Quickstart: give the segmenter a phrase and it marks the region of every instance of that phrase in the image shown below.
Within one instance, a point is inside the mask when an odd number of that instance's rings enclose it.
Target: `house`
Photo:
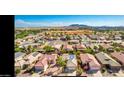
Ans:
[[[79,44],[79,40],[69,40],[68,43],[71,44]]]
[[[85,45],[83,44],[77,44],[73,47],[77,50],[81,50],[79,51],[86,49]]]
[[[65,41],[66,41],[66,36],[62,36],[61,35],[60,40]]]
[[[102,40],[106,40],[105,36],[100,36],[99,39]]]
[[[73,45],[71,45],[65,44],[67,45],[63,45],[63,49],[67,51],[72,51],[73,49]]]
[[[33,42],[28,41],[24,41],[24,43],[23,41],[19,47],[21,48],[26,47],[27,47]]]
[[[101,66],[94,56],[90,54],[86,53],[87,54],[80,54],[80,58],[82,63],[82,66],[89,64],[87,65],[89,66],[88,73],[95,73],[100,70]]]
[[[53,54],[49,55],[51,54],[47,55],[48,54],[44,55],[45,59],[46,57],[48,61],[51,66],[54,66],[56,64],[57,54]]]
[[[29,64],[31,64],[35,62],[42,56],[44,55],[38,52],[34,52],[32,53],[31,53],[24,58],[25,60],[29,62]]]
[[[54,40],[54,45],[53,46],[55,49],[60,50],[62,46],[65,42],[64,42],[60,40],[56,40],[55,42]]]
[[[61,72],[59,72],[59,67],[55,66],[53,67],[52,67],[48,69],[47,70],[45,73],[45,75],[49,76],[53,76]]]
[[[102,52],[95,54],[95,55],[97,59],[101,65],[103,67],[107,68],[107,69],[112,71],[113,72],[118,72],[120,70],[121,66],[118,62],[113,59],[107,54],[103,52]]]
[[[63,54],[62,57],[64,60],[67,60],[67,62],[66,66],[64,70],[64,72],[70,73],[75,71],[77,67],[77,62],[76,55],[70,54],[71,55],[67,54]]]
[[[15,62],[15,69],[25,69],[29,64],[29,63],[22,59],[22,60],[17,61],[19,62]]]
[[[101,46],[106,50],[110,52],[114,52],[114,51],[113,47],[109,44],[106,44],[104,43],[99,45]]]
[[[29,42],[25,42],[19,47],[23,47],[27,48],[29,46],[36,47],[40,46],[40,43],[35,43]]]
[[[90,48],[91,44],[92,43],[87,43],[89,42],[85,43],[86,48]]]
[[[124,53],[122,52],[114,52],[110,54],[112,55],[111,56],[117,60],[122,66],[123,70],[124,68]]]
[[[109,44],[108,44],[103,43],[99,45],[101,46],[105,49],[107,49],[113,47]]]
[[[88,41],[92,41],[91,40],[88,36],[84,35],[80,38],[82,38],[82,42],[85,43],[90,42]]]
[[[115,35],[114,38],[116,40],[121,40],[121,38],[122,40],[121,35]]]
[[[99,38],[99,36],[95,35],[91,34],[93,35],[88,35],[89,38],[93,40],[98,40]]]
[[[23,40],[24,39],[16,39],[15,42],[15,44],[19,45],[22,44]]]
[[[24,38],[26,41],[34,41],[34,40],[36,37],[36,35],[29,34],[29,35]]]
[[[65,42],[64,42],[60,40],[54,40],[56,41],[52,41],[48,42],[48,45],[53,47],[58,50],[60,50],[62,46]]]
[[[98,52],[99,50],[99,44],[90,44],[89,48],[91,48],[94,52]]]
[[[77,40],[80,41],[78,40],[82,38],[78,35],[73,35],[73,40]]]
[[[54,48],[60,50],[62,46],[62,44],[58,44],[54,45]]]
[[[48,67],[48,63],[47,58],[42,58],[44,59],[41,59],[35,64],[34,69],[35,67],[35,72],[42,72],[46,71]]]
[[[40,60],[35,64],[35,72],[43,72],[47,70],[48,66],[54,66],[56,64],[57,54],[53,54],[49,55],[45,54],[46,55],[40,56],[42,57],[38,59]]]
[[[23,58],[26,54],[22,52],[16,52],[15,55],[15,62],[19,61],[19,60],[23,59]]]

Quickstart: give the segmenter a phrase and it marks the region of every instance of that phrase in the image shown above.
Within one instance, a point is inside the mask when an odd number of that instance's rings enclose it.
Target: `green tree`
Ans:
[[[20,73],[20,69],[16,69],[15,73],[18,74]]]
[[[62,49],[61,52],[62,54],[68,52],[64,49]]]
[[[81,75],[83,73],[83,69],[80,67],[79,67],[76,69],[77,75]]]
[[[105,51],[105,50],[100,44],[99,47],[99,51]]]
[[[94,46],[95,51],[97,48],[98,50],[97,46]]]
[[[69,40],[72,38],[68,35],[66,35],[66,39]]]
[[[119,48],[115,48],[116,51],[119,52],[122,50]]]
[[[28,45],[27,52],[30,53],[35,52],[35,48],[34,48],[30,45],[29,47]]]
[[[58,65],[62,67],[65,67],[67,62],[67,61],[62,59],[62,57],[58,57],[57,62]]]
[[[74,51],[73,54],[78,55],[80,54],[80,51]]]
[[[82,51],[85,53],[95,54],[94,53],[94,51],[90,48],[88,48]]]
[[[117,43],[113,43],[112,46],[117,47],[120,45]]]
[[[19,38],[23,38],[29,35],[29,34],[33,34],[34,35],[40,32],[40,30],[27,30],[23,31],[16,35],[16,39]]]
[[[23,50],[23,48],[20,48],[16,43],[14,50],[15,48],[15,52],[22,52]]]
[[[51,52],[55,50],[52,46],[46,46],[43,48],[45,51],[46,52]]]

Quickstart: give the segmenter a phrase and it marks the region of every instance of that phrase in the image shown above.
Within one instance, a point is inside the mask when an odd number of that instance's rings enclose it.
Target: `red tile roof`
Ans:
[[[95,68],[97,67],[98,68],[102,67],[100,65],[94,56],[90,54],[80,54],[81,61],[84,63],[89,63],[90,67]]]
[[[53,60],[54,64],[56,61],[57,55],[55,54],[51,54],[53,55],[45,55],[39,59],[39,61],[34,65],[37,66],[44,66],[48,64],[48,60]]]
[[[66,49],[73,50],[73,46],[71,45],[65,45],[64,44],[63,49]]]
[[[111,53],[112,57],[116,58],[116,59],[122,63],[124,66],[124,53],[120,52],[113,52],[115,53]]]
[[[34,65],[37,66],[42,66],[40,67],[47,65],[47,63],[48,63],[46,58],[44,58],[40,60]]]
[[[82,49],[86,48],[85,45],[81,44],[79,44],[74,46],[78,49]]]

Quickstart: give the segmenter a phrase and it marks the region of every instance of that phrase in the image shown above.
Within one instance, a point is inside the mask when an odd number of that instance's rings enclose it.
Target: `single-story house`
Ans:
[[[88,35],[89,38],[93,40],[98,40],[99,38],[99,36],[97,35]]]
[[[121,35],[115,35],[114,38],[116,40],[121,40],[121,38],[122,40]]]
[[[73,47],[77,50],[82,50],[86,49],[85,45],[83,44],[77,44]]]
[[[71,44],[79,44],[79,40],[69,40],[68,43]]]
[[[23,47],[27,48],[28,46],[37,47],[41,45],[40,43],[24,43],[19,47]]]
[[[113,47],[109,44],[108,44],[103,43],[99,45],[101,46],[105,49],[107,49]]]
[[[44,55],[44,58],[47,58],[48,61],[51,66],[55,65],[56,64],[57,54],[53,54],[49,55],[45,54],[47,55]]]
[[[25,41],[21,43],[19,47],[21,48],[26,47],[27,47],[33,42],[27,41]]]
[[[86,64],[87,66],[87,63],[89,67],[88,71],[89,73],[93,73],[99,71],[101,67],[101,66],[94,56],[90,54],[86,53],[87,54],[80,54],[80,58],[82,63],[82,66]]]
[[[68,73],[70,72],[70,73],[76,70],[77,66],[77,62],[76,55],[70,54],[71,55],[67,54],[63,54],[62,57],[64,60],[67,60],[67,63],[65,68],[64,71]]]
[[[105,36],[100,36],[99,39],[102,40],[106,40]]]
[[[35,67],[35,72],[42,72],[46,71],[48,67],[48,63],[47,58],[42,58],[44,59],[41,59],[35,64],[34,69]]]
[[[90,44],[90,46],[89,46],[94,52],[98,52],[99,50],[99,44]]]
[[[106,44],[104,43],[99,45],[101,46],[105,49],[111,52],[112,51],[113,53],[114,49],[113,48],[110,44]]]
[[[24,69],[30,64],[24,60],[20,60],[17,62],[15,62],[15,69]]]
[[[64,51],[65,50],[69,51],[73,50],[73,45],[67,45],[69,44],[63,46]]]
[[[16,62],[22,59],[26,54],[22,52],[16,52],[15,55],[15,62]]]
[[[60,50],[62,45],[63,44],[58,44],[54,45],[54,48]]]
[[[53,54],[49,55],[46,54],[44,55],[40,58],[39,57],[39,61],[35,64],[35,72],[43,71],[41,72],[43,72],[47,70],[48,66],[49,65],[54,66],[56,64],[57,54]]]
[[[36,37],[36,35],[29,34],[29,35],[25,37],[25,39],[30,41],[31,40],[35,39]]]
[[[15,42],[15,44],[19,45],[23,43],[23,39],[16,39]]]
[[[101,65],[102,67],[106,67],[107,69],[112,71],[113,72],[118,72],[120,70],[121,66],[118,62],[113,59],[107,54],[103,52],[102,52],[95,54],[95,55],[97,59]]]
[[[124,68],[124,53],[122,52],[114,52],[110,54],[112,55],[111,56],[117,60],[117,62],[119,62],[122,66],[123,70]]]
[[[25,57],[25,60],[29,62],[31,64],[35,62],[41,57],[44,55],[38,52],[34,52],[30,54]]]
[[[59,50],[60,48],[61,50],[61,46],[66,42],[64,42],[60,40],[54,40],[56,41],[52,41],[48,42],[48,45],[54,47],[54,48]]]

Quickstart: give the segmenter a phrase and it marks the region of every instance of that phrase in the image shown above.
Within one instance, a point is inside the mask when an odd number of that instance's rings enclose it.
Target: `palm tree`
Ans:
[[[83,70],[81,67],[78,67],[76,70],[78,76],[80,76],[82,74]]]
[[[57,62],[58,65],[62,67],[65,67],[67,62],[67,61],[62,59],[62,57],[58,57]]]

